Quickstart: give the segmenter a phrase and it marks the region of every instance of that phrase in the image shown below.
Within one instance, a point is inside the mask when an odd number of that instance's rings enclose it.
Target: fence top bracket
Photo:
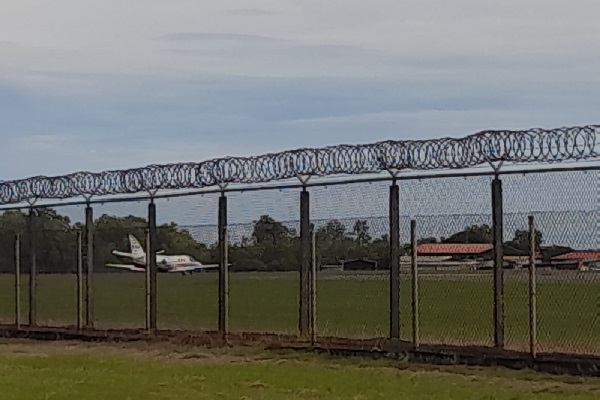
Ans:
[[[396,178],[397,178],[401,171],[399,169],[395,169],[388,168],[384,169],[388,172],[395,182]]]
[[[305,187],[309,181],[311,177],[310,175],[304,176],[300,174],[296,174],[297,179],[300,181],[304,188],[306,188]]]
[[[504,162],[504,160],[500,160],[496,165],[493,161],[488,161],[489,164],[493,171],[495,176],[499,176],[498,175],[502,166]]]
[[[152,189],[147,191],[149,195],[150,199],[150,200],[152,203],[158,191],[158,189]]]

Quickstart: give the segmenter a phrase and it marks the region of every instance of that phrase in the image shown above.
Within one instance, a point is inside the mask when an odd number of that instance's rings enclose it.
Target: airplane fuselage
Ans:
[[[183,255],[156,255],[156,263],[159,271],[167,272],[173,269],[180,267],[200,267],[203,265],[201,263],[196,261],[192,261],[189,256]],[[134,263],[143,267],[146,267],[146,256],[140,257],[126,257],[132,259]]]

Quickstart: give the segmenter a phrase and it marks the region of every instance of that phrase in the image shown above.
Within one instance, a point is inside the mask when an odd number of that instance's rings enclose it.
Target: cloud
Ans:
[[[238,9],[233,9],[225,11],[225,14],[231,15],[242,16],[271,16],[276,15],[281,13],[270,10],[255,8],[240,8]]]
[[[557,85],[548,87],[546,83],[531,83],[489,82],[484,86],[471,83],[466,79],[450,83],[435,82],[424,92],[422,82],[364,79],[312,79],[222,77],[218,79],[208,78],[193,80],[139,80],[134,83],[123,81],[120,95],[110,92],[92,97],[62,96],[24,92],[16,89],[0,92],[1,104],[19,103],[15,108],[0,108],[0,116],[5,128],[1,134],[0,165],[6,178],[42,174],[61,174],[83,169],[96,171],[106,169],[129,168],[156,163],[198,161],[221,156],[242,156],[307,146],[322,146],[340,143],[366,143],[388,139],[414,139],[445,136],[462,136],[485,129],[510,129],[572,125],[595,122],[595,97],[600,88],[587,82],[571,87],[566,83],[561,84],[559,96],[554,95]]]
[[[18,145],[26,148],[30,151],[34,152],[39,151],[43,151],[54,150],[58,148],[62,147],[66,145],[69,137],[64,135],[50,134],[42,134],[38,135],[32,135],[19,137],[17,141]]]
[[[247,34],[225,33],[215,33],[207,32],[209,33],[200,32],[198,33],[175,33],[164,35],[160,39],[171,42],[196,42],[200,43],[205,42],[240,42],[265,43],[280,42],[280,40],[271,37]]]
[[[580,0],[577,7],[563,1],[533,0],[525,3],[515,0],[483,5],[479,0],[429,1],[380,0],[367,4],[356,0],[306,1],[268,0],[202,3],[189,1],[130,0],[125,5],[115,0],[91,3],[61,0],[41,5],[29,0],[8,3],[0,16],[0,117],[3,122],[0,169],[8,175],[64,173],[82,169],[94,170],[150,164],[155,162],[199,160],[224,155],[248,155],[297,147],[370,142],[379,140],[463,135],[485,129],[547,127],[598,122],[596,105],[600,87],[600,49],[597,1]]]

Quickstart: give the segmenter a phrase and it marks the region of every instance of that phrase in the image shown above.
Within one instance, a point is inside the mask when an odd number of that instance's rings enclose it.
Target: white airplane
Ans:
[[[163,272],[189,274],[193,271],[211,268],[218,268],[220,264],[211,264],[205,265],[188,255],[161,255],[164,251],[161,250],[156,253],[158,271]],[[105,267],[123,269],[131,271],[140,272],[146,271],[146,253],[141,245],[134,235],[128,234],[131,249],[130,253],[113,250],[112,253],[117,256],[131,259],[134,264],[106,264]]]

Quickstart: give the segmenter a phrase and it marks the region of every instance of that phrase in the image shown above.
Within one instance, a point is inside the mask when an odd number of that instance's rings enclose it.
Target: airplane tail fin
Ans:
[[[145,259],[145,252],[143,248],[135,236],[131,234],[129,234],[129,239],[131,251],[132,255],[134,259]]]

